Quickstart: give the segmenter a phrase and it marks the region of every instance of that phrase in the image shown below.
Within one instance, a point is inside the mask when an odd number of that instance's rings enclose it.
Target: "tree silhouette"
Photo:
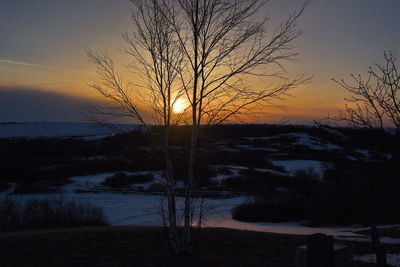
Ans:
[[[199,130],[203,125],[214,125],[241,119],[259,112],[264,112],[273,100],[279,99],[292,89],[308,81],[310,78],[299,75],[291,79],[285,77],[284,62],[295,59],[297,55],[292,42],[302,34],[297,27],[297,20],[303,12],[308,2],[271,31],[266,33],[270,18],[259,19],[257,12],[269,1],[255,0],[234,0],[230,1],[214,0],[132,0],[134,7],[132,18],[134,29],[133,35],[124,34],[124,38],[128,43],[127,54],[131,56],[132,62],[128,67],[140,74],[139,81],[134,83],[124,82],[120,75],[116,72],[112,61],[106,53],[100,54],[88,51],[89,58],[96,64],[101,81],[91,86],[113,104],[106,111],[95,110],[99,114],[130,116],[147,127],[151,132],[144,110],[152,110],[152,120],[164,127],[165,183],[167,187],[168,210],[166,218],[169,240],[176,254],[192,254],[192,245],[191,228],[195,214],[194,204],[191,193],[195,185],[195,176],[194,171]],[[170,125],[187,124],[191,127],[190,151],[188,157],[188,174],[185,180],[183,218],[183,234],[179,232],[177,220],[179,216],[176,206],[174,175],[169,146]],[[247,80],[251,76],[264,81],[264,86],[254,86]],[[179,101],[187,102],[187,107],[179,112],[174,111],[174,105]]]
[[[371,174],[370,184],[371,192],[371,236],[377,256],[377,262],[378,266],[386,266],[386,260],[385,249],[381,243],[377,229],[377,211],[381,201],[378,197],[378,193],[384,183],[390,183],[394,188],[399,186],[397,177],[398,173],[400,146],[400,73],[398,72],[397,59],[392,52],[384,53],[384,63],[371,66],[366,76],[358,75],[351,75],[351,81],[339,80],[332,79],[350,93],[350,97],[346,98],[347,102],[344,109],[340,110],[337,115],[330,118],[334,120],[345,122],[349,125],[361,128],[367,128],[384,132],[386,131],[385,127],[391,127],[395,129],[393,141],[390,145],[391,155],[389,167],[382,173]]]

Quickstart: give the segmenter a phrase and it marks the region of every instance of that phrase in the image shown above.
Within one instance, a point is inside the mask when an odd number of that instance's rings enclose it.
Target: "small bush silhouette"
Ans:
[[[23,203],[20,203],[11,199],[10,196],[0,200],[0,232],[6,232],[27,230],[76,227],[98,225],[107,225],[107,223],[102,209],[101,208],[85,202],[73,201],[74,200],[67,201],[62,198],[51,200],[30,200]]]
[[[0,182],[0,192],[3,192],[9,189],[10,188],[10,184],[2,182]]]
[[[20,182],[21,183],[17,183],[15,188],[13,192],[15,194],[44,194],[53,193],[57,192],[57,190],[50,186],[38,183]]]
[[[285,221],[304,219],[304,210],[302,206],[294,201],[288,201],[286,202],[272,202],[268,203],[258,202],[244,203],[239,205],[232,209],[232,218],[241,221],[258,222],[262,221],[279,222],[287,222]]]
[[[126,187],[132,184],[138,184],[147,183],[153,181],[154,177],[151,175],[128,175],[124,173],[116,173],[116,174],[112,176],[105,179],[101,184],[113,188],[117,188]]]
[[[318,172],[317,173],[313,167],[310,167],[306,169],[301,169],[294,171],[293,176],[295,177],[293,178],[308,180],[319,180],[322,178]]]

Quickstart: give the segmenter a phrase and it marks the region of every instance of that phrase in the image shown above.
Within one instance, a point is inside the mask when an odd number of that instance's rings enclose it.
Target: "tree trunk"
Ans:
[[[400,129],[397,129],[394,138],[394,142],[391,147],[391,156],[389,168],[389,174],[392,176],[390,177],[396,179],[397,177],[396,178],[397,169],[399,168],[400,160]]]
[[[166,125],[164,135],[164,157],[166,166],[165,169],[165,176],[167,183],[166,193],[167,197],[168,205],[168,211],[167,216],[168,224],[166,228],[168,236],[168,241],[174,253],[178,255],[182,253],[182,242],[181,242],[178,230],[177,221],[176,203],[175,194],[175,184],[173,172],[173,167],[170,156],[169,145],[169,127]]]
[[[192,208],[191,193],[194,181],[194,167],[196,152],[197,142],[198,128],[195,124],[192,128],[192,133],[190,151],[189,157],[188,174],[188,178],[186,188],[184,211],[185,222],[184,223],[184,245],[185,253],[192,254],[192,244],[191,227],[192,219],[191,221],[192,215]]]
[[[383,267],[387,266],[386,258],[386,254],[385,249],[381,242],[380,241],[377,225],[373,223],[371,223],[371,237],[374,248],[374,249],[376,256],[377,264],[375,264],[379,267]]]
[[[199,33],[198,29],[199,25],[198,21],[199,19],[199,3],[200,2],[196,1],[194,9],[195,10],[193,18],[194,25],[192,29],[193,38],[194,44],[194,59],[193,70],[194,78],[193,82],[192,103],[192,125],[191,139],[189,159],[188,170],[188,177],[187,181],[185,198],[184,209],[184,236],[183,240],[184,242],[185,252],[189,255],[191,255],[193,250],[191,233],[192,213],[191,193],[194,180],[194,169],[196,152],[197,142],[198,129],[199,125],[197,120],[197,116],[201,114],[201,110],[197,111],[198,105],[198,84],[200,72],[198,63],[199,49]]]
[[[378,178],[376,174],[373,174],[371,186],[371,204],[370,202],[371,212],[370,217],[371,223],[371,239],[374,249],[376,255],[377,265],[379,267],[383,267],[387,266],[386,263],[386,253],[385,249],[383,245],[380,241],[380,238],[377,226],[377,221],[378,213],[377,215],[378,205],[378,196],[377,198],[379,188],[377,182]]]

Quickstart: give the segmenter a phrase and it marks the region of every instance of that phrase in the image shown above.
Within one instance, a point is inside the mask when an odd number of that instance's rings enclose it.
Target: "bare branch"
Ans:
[[[385,125],[394,126],[399,132],[400,126],[400,75],[397,70],[396,57],[390,52],[385,52],[384,55],[385,64],[376,64],[370,67],[366,79],[359,75],[351,75],[352,80],[349,82],[342,80],[340,81],[332,79],[350,93],[350,98],[345,98],[348,103],[343,110],[339,110],[338,114],[330,119],[347,122],[351,126],[383,129]]]

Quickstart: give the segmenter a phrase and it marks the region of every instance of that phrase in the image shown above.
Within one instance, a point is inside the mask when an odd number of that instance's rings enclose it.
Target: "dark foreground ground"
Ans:
[[[0,235],[0,266],[136,266],[188,266],[192,267],[201,266],[271,266],[275,267],[294,266],[295,248],[305,243],[305,237],[222,229],[206,229],[195,236],[196,240],[195,254],[189,259],[176,259],[171,257],[161,228],[143,227],[94,227],[88,228],[11,233]],[[369,253],[369,245],[355,242],[347,242],[352,253]],[[351,266],[373,266],[367,264],[352,262]]]

